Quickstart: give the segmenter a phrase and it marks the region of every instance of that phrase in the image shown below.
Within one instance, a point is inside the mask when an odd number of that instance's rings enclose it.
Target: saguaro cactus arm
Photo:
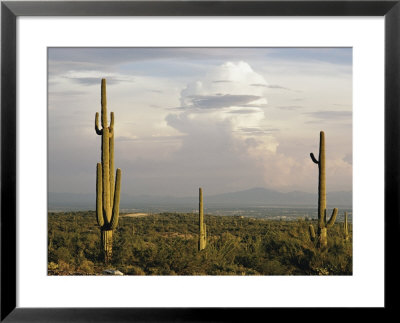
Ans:
[[[100,113],[96,112],[95,117],[95,130],[97,135],[102,135],[103,133],[102,129],[99,128],[99,114]]]
[[[114,112],[111,112],[110,115],[110,127],[109,125],[110,136],[114,135],[113,134],[114,122]]]
[[[317,164],[319,164],[319,162],[315,157],[313,153],[310,153],[310,156],[313,162]]]
[[[326,226],[327,228],[332,227],[335,222],[337,216],[338,210],[338,208],[334,208],[332,212],[331,218],[330,219],[326,224]]]
[[[121,169],[118,168],[116,174],[115,190],[113,207],[111,220],[110,222],[110,226],[113,230],[117,227],[119,218],[119,209],[120,197],[121,177]]]
[[[309,232],[311,240],[312,241],[314,241],[316,237],[315,231],[313,226],[311,223],[309,226]]]
[[[97,167],[96,186],[96,216],[98,225],[101,227],[104,225],[103,209],[102,202],[102,168],[101,163],[97,163]]]

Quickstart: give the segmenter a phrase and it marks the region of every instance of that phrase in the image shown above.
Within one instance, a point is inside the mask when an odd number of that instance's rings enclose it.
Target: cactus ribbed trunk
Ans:
[[[114,181],[114,112],[110,113],[110,126],[108,126],[107,115],[106,84],[106,80],[102,78],[101,85],[101,123],[102,129],[99,128],[99,113],[95,114],[95,130],[98,135],[102,136],[101,147],[101,163],[97,163],[96,194],[96,216],[98,225],[101,227],[101,251],[104,256],[104,262],[109,263],[112,256],[112,232],[116,227],[118,223],[121,179],[121,170],[117,168],[116,177]]]
[[[325,227],[326,219],[326,183],[325,160],[325,139],[324,132],[321,131],[320,134],[319,160],[318,167],[319,171],[318,194],[318,234]]]
[[[319,160],[316,159],[313,153],[310,154],[311,158],[314,163],[318,164],[319,173],[318,186],[318,224],[317,239],[319,247],[327,247],[327,229],[333,225],[335,221],[337,214],[338,209],[334,207],[331,217],[329,221],[327,221],[326,210],[326,185],[325,150],[325,135],[323,131],[320,131]],[[311,236],[311,230],[310,233]]]
[[[101,239],[102,251],[105,263],[108,264],[110,263],[112,256],[112,235],[113,231],[111,230],[101,230]]]
[[[345,212],[344,217],[344,240],[347,241],[348,241],[349,237],[348,230],[348,217],[347,212]]]
[[[325,227],[321,228],[319,228],[318,233],[318,246],[321,247],[326,247],[327,245],[327,228]]]
[[[203,197],[202,188],[199,188],[199,247],[199,251],[203,250],[206,246],[206,227],[204,223],[203,203]]]

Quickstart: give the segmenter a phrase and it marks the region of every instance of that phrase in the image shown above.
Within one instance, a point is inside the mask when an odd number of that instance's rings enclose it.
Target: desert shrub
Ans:
[[[94,272],[94,264],[93,262],[88,260],[85,260],[81,262],[79,266],[79,269],[88,274],[93,274]]]
[[[58,260],[61,260],[65,262],[72,262],[73,260],[70,250],[65,247],[60,247],[54,251],[54,258]]]
[[[261,275],[283,275],[288,274],[288,268],[277,260],[267,260],[260,265],[260,270],[259,270]]]
[[[126,266],[125,271],[124,269],[125,274],[130,275],[144,275],[146,274],[144,270],[141,267],[137,266],[129,265],[131,266]]]
[[[57,270],[59,266],[57,266],[59,265],[53,262],[49,262],[48,265],[48,269],[49,271],[53,271]]]
[[[308,225],[316,222],[299,220],[294,221],[253,219],[230,216],[220,216],[204,215],[207,226],[207,246],[203,251],[198,252],[198,216],[194,214],[165,213],[136,218],[121,217],[118,227],[113,236],[113,254],[112,263],[105,268],[100,256],[100,231],[97,225],[94,211],[84,212],[52,213],[48,218],[48,258],[49,274],[73,274],[75,269],[90,274],[100,273],[105,269],[112,267],[128,275],[321,275],[352,275],[352,249],[351,230],[349,241],[345,242],[340,224],[335,224],[328,232],[328,249],[319,251],[310,240],[308,233]]]
[[[59,260],[58,263],[58,270],[62,272],[69,273],[71,271],[75,270],[75,267],[73,265],[62,260]]]

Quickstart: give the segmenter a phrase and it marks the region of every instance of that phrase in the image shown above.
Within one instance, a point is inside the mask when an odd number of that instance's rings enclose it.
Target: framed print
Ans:
[[[6,322],[29,321],[79,322],[88,321],[235,321],[273,309],[374,308],[388,311],[394,308],[393,292],[399,285],[395,270],[395,237],[399,234],[398,218],[399,24],[400,4],[396,1],[145,1],[40,2],[4,1],[1,7],[2,34],[1,125],[2,150],[1,243],[1,320]]]

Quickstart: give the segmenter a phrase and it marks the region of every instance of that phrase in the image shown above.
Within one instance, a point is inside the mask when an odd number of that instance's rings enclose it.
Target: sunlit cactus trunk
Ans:
[[[111,118],[110,125],[108,127],[107,116],[106,87],[106,80],[102,78],[101,85],[101,123],[102,129],[99,128],[99,113],[95,114],[95,129],[97,134],[102,136],[101,149],[101,163],[97,163],[96,192],[96,216],[98,224],[101,228],[101,251],[104,257],[105,263],[110,263],[112,255],[112,232],[116,227],[118,223],[119,213],[120,191],[121,179],[121,170],[117,168],[115,183],[114,180],[114,114],[112,111],[110,117]]]
[[[101,230],[101,241],[102,251],[104,258],[105,263],[109,263],[111,261],[112,255],[112,235],[113,231],[111,230]]]
[[[347,241],[348,241],[349,237],[348,228],[348,216],[346,211],[344,214],[344,222],[343,226],[344,230],[344,240]]]
[[[326,182],[325,159],[325,136],[323,131],[321,131],[320,134],[319,159],[316,159],[313,153],[310,153],[311,158],[314,163],[318,164],[319,173],[318,192],[318,218],[317,243],[318,247],[327,247],[327,229],[333,225],[336,219],[338,209],[334,207],[331,217],[327,223],[326,214]]]
[[[203,203],[203,197],[202,188],[199,188],[199,247],[199,251],[203,250],[206,246],[206,226],[204,223]]]

